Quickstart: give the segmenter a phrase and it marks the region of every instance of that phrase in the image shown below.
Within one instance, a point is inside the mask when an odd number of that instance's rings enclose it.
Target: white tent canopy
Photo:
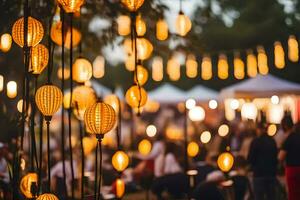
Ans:
[[[196,100],[200,100],[200,101],[213,99],[217,99],[218,97],[218,92],[209,88],[205,87],[201,85],[196,85],[188,91],[186,93],[186,97],[195,99]]]
[[[174,86],[166,83],[157,88],[153,90],[148,93],[148,98],[151,100],[157,101],[161,103],[172,103],[184,101],[187,99],[186,93]]]
[[[226,98],[244,98],[265,97],[269,97],[273,95],[297,94],[300,94],[300,84],[295,83],[284,80],[277,77],[269,74],[269,75],[262,76],[264,75],[257,75],[256,77],[249,79],[243,81],[225,88],[221,90],[220,94],[221,98],[225,99]]]

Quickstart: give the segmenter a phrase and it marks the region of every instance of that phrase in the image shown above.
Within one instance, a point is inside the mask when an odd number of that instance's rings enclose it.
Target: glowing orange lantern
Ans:
[[[275,66],[279,69],[281,69],[285,67],[285,56],[283,48],[280,42],[276,41],[274,44],[274,60]]]
[[[239,56],[240,55],[235,55],[234,60],[234,75],[236,79],[240,79],[239,80],[244,78],[245,74],[245,68],[244,63]]]
[[[46,193],[42,194],[39,196],[38,197],[36,200],[60,200],[53,194],[49,193]]]
[[[250,77],[255,77],[257,74],[257,61],[256,57],[253,53],[252,51],[248,51],[247,56],[247,75]]]
[[[137,36],[139,36],[140,37],[145,35],[146,31],[146,24],[144,20],[142,19],[141,15],[138,15],[136,18],[136,30]]]
[[[35,186],[37,190],[38,176],[36,173],[28,173],[21,179],[20,184],[20,190],[23,195],[27,198],[29,199],[34,198],[36,194],[32,194],[31,189],[34,185]]]
[[[79,11],[81,6],[83,5],[84,1],[85,0],[57,0],[63,7],[66,12],[69,13],[74,13]]]
[[[135,12],[143,5],[144,1],[145,0],[121,0],[122,4],[125,6],[126,6],[127,9],[132,12]]]
[[[221,54],[219,55],[218,66],[218,76],[220,79],[224,79],[223,80],[228,78],[228,71],[229,67],[228,65],[227,56],[223,54]]]
[[[147,101],[147,94],[144,88],[140,88],[136,85],[133,86],[127,90],[126,95],[125,95],[127,103],[133,108],[137,108],[141,107],[145,105]]]
[[[91,79],[93,71],[91,63],[86,59],[84,58],[79,58],[77,59],[76,59],[73,65],[73,80],[79,83],[83,83]]]
[[[139,143],[138,148],[139,152],[143,155],[148,155],[150,152],[152,148],[152,145],[150,141],[146,139],[144,139]]]
[[[234,158],[232,154],[228,152],[226,152],[219,155],[217,162],[218,166],[221,170],[221,171],[225,172],[229,172],[233,166],[234,162]]]
[[[123,151],[118,151],[113,155],[112,160],[112,164],[115,169],[119,172],[120,172],[124,171],[127,167],[129,163],[129,158],[127,154]]]
[[[130,34],[131,30],[131,21],[129,16],[125,15],[120,15],[117,19],[118,30],[118,34],[122,36],[126,36],[126,35]]]
[[[12,43],[12,38],[10,34],[6,33],[4,34],[2,34],[0,40],[0,50],[4,52],[8,52],[10,50]]]
[[[208,80],[212,78],[212,65],[211,58],[207,56],[204,56],[202,60],[201,69],[202,73],[201,76],[203,80]]]
[[[163,41],[167,39],[168,37],[168,25],[166,21],[162,19],[160,19],[156,24],[156,38],[159,40]]]
[[[125,191],[125,184],[123,180],[121,179],[117,179],[116,182],[116,195],[119,199],[120,198],[124,195]]]
[[[175,26],[177,34],[179,34],[181,36],[185,36],[191,29],[192,25],[191,21],[188,16],[187,16],[181,11],[180,11],[178,16],[177,17]]]
[[[32,48],[31,55],[31,60],[29,68],[29,70],[32,74],[37,75],[41,74],[42,72],[46,67],[48,63],[49,58],[49,54],[48,50],[44,45],[40,44],[39,44]]]
[[[142,86],[147,82],[148,78],[148,72],[142,65],[138,65],[137,67],[137,71],[134,75],[134,79],[135,83],[140,85],[141,86]]]

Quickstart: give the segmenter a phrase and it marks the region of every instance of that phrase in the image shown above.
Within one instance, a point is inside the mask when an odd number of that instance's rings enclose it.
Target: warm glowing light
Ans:
[[[84,58],[79,58],[77,59],[76,59],[73,65],[73,80],[79,83],[83,83],[91,79],[93,71],[91,63],[86,59]]]
[[[59,4],[61,4],[66,12],[69,13],[73,13],[78,12],[80,11],[80,7],[82,6],[85,1],[83,0],[58,0]]]
[[[85,155],[89,155],[93,150],[94,149],[95,149],[97,144],[97,140],[93,137],[85,137],[82,139],[84,152]]]
[[[216,109],[218,106],[218,102],[215,100],[210,100],[208,106],[209,104],[209,108],[212,109]]]
[[[6,93],[7,91],[7,96],[10,98],[15,98],[17,95],[17,83],[14,81],[9,81],[7,84],[7,89]]]
[[[148,59],[151,55],[153,50],[153,46],[150,41],[145,38],[137,38],[136,43],[137,41],[137,49],[138,59],[143,60],[144,60]]]
[[[191,78],[195,78],[198,74],[198,64],[194,55],[190,54],[192,55],[188,55],[188,57],[186,61],[186,73],[187,77]]]
[[[37,199],[35,200],[60,200],[53,194],[49,193],[45,193],[40,195],[39,195]]]
[[[241,58],[237,55],[235,55],[234,60],[234,76],[237,80],[238,78],[239,80],[244,78],[245,76],[245,68],[244,63]]]
[[[275,66],[279,69],[281,69],[285,67],[285,55],[284,50],[281,43],[278,41],[277,40],[274,44],[274,60]]]
[[[167,39],[168,37],[168,25],[166,21],[162,19],[161,19],[157,21],[156,26],[156,38],[159,40],[163,41]]]
[[[211,133],[208,131],[204,131],[200,136],[200,141],[205,144],[209,142],[210,142],[211,138]]]
[[[9,33],[5,33],[1,35],[0,42],[0,50],[3,52],[7,52],[11,49],[12,41],[12,37]]]
[[[150,152],[152,148],[152,145],[150,141],[146,139],[143,139],[138,145],[138,149],[141,154],[144,155],[148,155]]]
[[[135,58],[134,54],[129,54],[126,58],[125,62],[125,66],[128,71],[134,71],[135,69]]]
[[[270,124],[268,127],[267,132],[269,136],[274,136],[276,134],[277,130],[277,126],[274,124]]]
[[[142,19],[141,15],[138,15],[136,18],[136,32],[138,37],[144,36],[146,32],[146,24],[144,20]]]
[[[33,73],[31,74],[37,75],[41,74],[48,64],[49,57],[49,53],[47,48],[43,45],[41,44],[39,44],[35,46],[31,49],[31,60],[29,68],[29,72]]]
[[[255,77],[257,74],[257,61],[256,57],[253,53],[252,51],[248,51],[247,56],[247,75],[250,77]]]
[[[205,117],[205,112],[203,108],[199,106],[196,106],[190,110],[189,111],[188,115],[191,121],[203,121]]]
[[[32,194],[32,187],[37,190],[38,179],[38,175],[35,173],[29,173],[22,177],[22,178],[20,182],[20,190],[21,192],[26,198],[30,199],[35,198],[37,194]]]
[[[171,81],[177,81],[179,80],[181,75],[180,72],[180,64],[178,60],[179,59],[172,57],[174,58],[169,59],[167,63],[167,74],[168,74]]]
[[[127,167],[129,163],[129,158],[127,154],[123,151],[120,150],[118,151],[113,155],[112,160],[112,164],[115,169],[119,172],[120,172],[124,171]]]
[[[117,19],[118,33],[119,35],[124,36],[129,35],[131,31],[131,21],[129,16],[125,15],[120,15]]]
[[[247,103],[243,104],[243,105],[241,109],[241,115],[244,119],[248,119],[255,120],[257,116],[258,112],[257,107],[256,108],[255,104],[251,103]]]
[[[211,58],[207,56],[204,56],[202,60],[201,68],[201,72],[202,70],[201,76],[203,80],[210,80],[212,77],[212,65]]]
[[[148,73],[147,69],[142,66],[143,65],[138,65],[137,68],[137,72],[135,74],[134,79],[135,83],[141,86],[142,86],[147,82],[148,78]],[[136,75],[137,73],[137,77]]]
[[[191,99],[186,100],[185,104],[186,108],[190,110],[191,109],[195,107],[196,106],[196,102],[195,99],[189,98]]]
[[[164,75],[163,68],[163,61],[161,57],[156,57],[153,59],[152,66],[152,79],[155,81],[161,81],[163,78],[163,73]]]
[[[148,96],[147,93],[144,88],[140,88],[136,85],[133,86],[127,90],[125,97],[128,104],[129,105],[133,108],[139,108],[145,105],[147,101]]]
[[[199,147],[197,143],[195,142],[190,142],[187,147],[187,150],[188,156],[192,157],[196,157],[194,156],[198,155],[199,151]]]
[[[70,78],[70,69],[68,68],[64,68],[64,69],[63,71],[62,67],[59,67],[57,71],[57,75],[59,79],[65,78],[63,79],[66,80]],[[63,76],[64,74],[64,78]]]
[[[160,107],[160,103],[156,101],[153,101],[149,99],[148,98],[147,102],[144,107],[143,107],[145,111],[150,113],[154,113],[158,111]]]
[[[280,99],[279,98],[277,95],[273,95],[271,98],[271,103],[274,104],[279,104]]]
[[[94,61],[93,64],[93,76],[96,78],[102,78],[105,74],[105,60],[103,56],[97,56]]]
[[[113,107],[116,113],[118,113],[120,108],[119,105],[120,107],[119,103],[120,104],[119,98],[115,95],[113,94],[111,94],[104,97],[104,102],[108,104]]]
[[[125,192],[125,184],[123,180],[118,178],[116,181],[116,196],[119,198],[123,197],[123,196]]]
[[[157,128],[153,125],[148,125],[146,129],[146,132],[147,136],[152,137],[154,137],[155,136],[157,132]]]
[[[228,71],[229,67],[227,59],[227,56],[225,54],[221,54],[219,55],[218,66],[218,76],[220,79],[224,79],[223,80],[228,78]]]
[[[228,152],[227,152],[220,154],[217,161],[218,167],[219,167],[221,171],[225,172],[229,172],[233,166],[234,162],[234,158],[232,154]]]
[[[283,105],[279,104],[269,104],[267,112],[267,118],[270,123],[276,124],[280,124],[282,119],[284,115],[284,109]]]
[[[183,36],[187,35],[187,33],[191,30],[192,26],[192,23],[188,16],[186,16],[183,12],[179,12],[179,13],[176,19],[176,25],[175,23],[176,32],[178,35]]]
[[[218,128],[218,132],[219,136],[224,137],[227,135],[228,135],[229,131],[229,126],[227,124],[223,124]]]
[[[121,0],[122,3],[129,11],[134,12],[138,10],[143,4],[144,2],[144,0]]]
[[[1,74],[0,76],[0,92],[3,91],[4,87],[4,78]]]
[[[258,64],[258,69],[260,74],[264,75],[268,74],[269,70],[268,63],[268,59],[264,49],[262,46],[260,46],[257,48],[258,54],[258,60],[257,58]]]
[[[230,108],[234,110],[237,110],[238,109],[240,105],[238,100],[236,99],[232,99],[230,102]]]
[[[288,40],[288,57],[290,61],[294,62],[298,62],[299,58],[299,51],[298,42],[295,36],[290,36]]]

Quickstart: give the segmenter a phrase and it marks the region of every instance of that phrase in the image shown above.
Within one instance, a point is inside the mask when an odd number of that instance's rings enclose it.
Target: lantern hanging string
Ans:
[[[82,21],[81,16],[82,12],[81,11],[81,7],[79,10],[80,15],[79,22],[79,30],[81,34],[82,32]],[[79,46],[78,50],[79,48],[79,55],[81,58],[82,54],[82,40],[80,40]]]
[[[95,170],[94,185],[94,200],[97,200],[97,193],[98,183],[97,185],[98,181],[97,183],[98,177],[98,150],[99,144],[98,141],[96,146],[95,153],[95,167],[94,171]]]
[[[99,165],[99,169],[100,167],[99,172],[100,172],[99,177],[99,181],[98,185],[99,183],[98,190],[98,196],[97,200],[101,200],[102,198],[101,192],[102,176],[102,142],[103,136],[101,135],[102,136],[98,136],[99,152],[99,158],[100,156],[99,163],[100,161]]]
[[[64,9],[60,6],[62,26],[61,31],[61,38],[62,42],[61,51],[61,62],[62,70],[61,89],[64,96],[65,82],[65,72],[64,74],[65,66],[65,55],[64,57],[65,51],[65,14]],[[65,154],[65,122],[64,124],[65,110],[63,105],[61,108],[61,145],[62,157],[63,175],[63,189],[66,195],[67,192],[66,177]]]
[[[38,179],[38,190],[39,192],[42,188],[41,185],[42,181],[42,177],[43,163],[42,165],[43,161],[43,117],[41,113],[40,112],[39,121],[39,162]]]
[[[188,120],[187,112],[188,112],[187,108],[185,106],[184,115],[184,149],[185,147],[184,154],[184,163],[185,171],[187,172],[189,168],[188,157],[187,147],[188,147]]]
[[[48,167],[47,165],[48,171],[47,169],[48,174],[46,175],[48,175],[48,179],[47,192],[51,193],[50,192],[51,182],[51,174],[50,176],[51,170],[50,154],[50,120],[46,120],[47,134],[47,161]]]
[[[117,149],[120,150],[121,148],[120,142],[121,134],[121,102],[119,97],[117,97],[118,101],[118,117],[117,128],[116,132],[117,140]]]
[[[49,28],[48,26],[49,30],[48,41],[49,57],[49,60],[47,72],[47,82],[50,83],[51,83],[51,70],[53,59],[53,53],[51,52],[54,52],[54,49],[52,49],[52,42],[50,34],[51,35],[52,16],[50,16],[49,23]]]
[[[74,198],[74,193],[75,183],[73,160],[73,151],[71,138],[72,134],[72,124],[71,122],[72,106],[73,87],[73,65],[72,67],[73,61],[73,13],[70,13],[70,32],[71,30],[70,39],[70,56],[69,54],[70,64],[70,106],[68,110],[68,129],[69,143],[70,157],[71,175],[71,196],[73,200]]]

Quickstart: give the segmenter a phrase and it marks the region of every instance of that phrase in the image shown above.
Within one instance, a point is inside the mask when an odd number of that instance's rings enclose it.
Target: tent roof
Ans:
[[[177,102],[184,101],[187,99],[186,93],[174,86],[170,84],[166,83],[159,87],[149,92],[148,95],[149,99],[157,101],[163,103],[173,103]]]
[[[257,75],[256,77],[249,79],[243,81],[225,88],[220,92],[220,96],[223,98],[234,98],[232,97],[241,98],[265,97],[269,97],[273,95],[296,94],[300,94],[300,84],[295,83],[284,80],[277,77],[269,74],[269,75],[262,76],[264,75]]]
[[[218,95],[218,92],[209,88],[205,87],[201,85],[196,85],[188,91],[187,90],[186,97],[195,99],[196,100],[202,100],[217,99]]]

